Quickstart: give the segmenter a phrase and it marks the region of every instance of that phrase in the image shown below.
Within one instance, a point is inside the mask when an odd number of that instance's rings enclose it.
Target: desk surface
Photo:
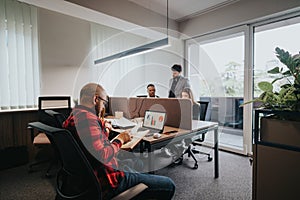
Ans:
[[[188,130],[184,129],[176,128],[168,126],[166,126],[164,127],[164,131],[161,135],[161,137],[157,139],[153,138],[153,136],[148,137],[144,137],[143,140],[152,144],[153,143],[160,142],[164,140],[168,140],[173,138],[176,137],[188,134],[188,133],[197,131],[204,130],[210,128],[212,128],[218,126],[218,123],[214,122],[203,121],[193,120],[192,123],[192,130]],[[174,133],[167,134],[165,133],[171,131],[174,130],[178,132]]]
[[[154,138],[153,136],[143,137],[142,139],[143,141],[148,143],[153,144],[172,139],[173,138],[183,136],[188,134],[192,132],[195,132],[212,128],[218,127],[218,123],[214,122],[204,121],[192,120],[192,130],[189,130],[178,128],[168,126],[164,126],[164,130],[160,138]],[[125,150],[131,150],[142,140],[133,138],[133,141],[130,142],[123,145],[122,146],[121,148]],[[176,131],[178,132],[168,134],[169,131]],[[123,130],[114,130],[117,131],[125,131]],[[112,118],[114,117],[109,117]]]

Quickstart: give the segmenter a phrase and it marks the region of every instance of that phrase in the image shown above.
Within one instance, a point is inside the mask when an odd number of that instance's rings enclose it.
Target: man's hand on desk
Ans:
[[[131,136],[128,131],[123,131],[125,132],[122,132],[115,138],[121,141],[122,143],[123,144],[124,144],[130,141],[131,140]]]
[[[109,131],[112,130],[112,125],[110,121],[105,121],[105,128],[109,130]]]

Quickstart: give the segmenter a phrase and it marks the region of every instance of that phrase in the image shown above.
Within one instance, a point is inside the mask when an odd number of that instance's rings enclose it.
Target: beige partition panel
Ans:
[[[123,112],[123,116],[127,118],[133,118],[130,115],[130,114],[128,110],[128,98],[126,97],[110,97],[109,100],[109,105],[110,103],[109,109],[110,107],[110,112],[108,113],[112,113],[110,114],[115,115],[116,110],[117,111],[121,111]]]
[[[168,126],[177,127],[190,130],[192,127],[192,102],[188,99],[165,98],[139,98],[133,97],[129,99],[128,106],[129,111],[129,115],[131,118],[140,117],[144,117],[145,110],[163,111],[167,113],[166,124]]]

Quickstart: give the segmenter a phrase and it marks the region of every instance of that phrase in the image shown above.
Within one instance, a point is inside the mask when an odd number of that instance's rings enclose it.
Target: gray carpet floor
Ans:
[[[182,165],[171,165],[157,171],[156,174],[164,175],[172,178],[176,185],[176,191],[173,200],[182,200],[186,199],[193,200],[252,200],[252,167],[250,164],[248,157],[238,155],[226,152],[220,151],[219,157],[220,167],[220,177],[217,179],[214,178],[214,161],[208,163],[206,157],[198,155],[199,165],[198,169],[192,169],[194,163],[192,159],[185,156]],[[36,200],[40,199],[45,200],[53,200],[55,196],[55,177],[51,178],[45,178],[45,170],[41,170],[36,172],[30,173],[27,172],[27,165],[22,166],[0,171],[0,200]],[[46,169],[47,165],[43,167]]]

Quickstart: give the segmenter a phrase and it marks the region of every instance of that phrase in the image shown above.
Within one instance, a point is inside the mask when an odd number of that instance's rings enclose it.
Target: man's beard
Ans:
[[[97,103],[95,106],[95,113],[98,117],[100,112],[100,107]]]

